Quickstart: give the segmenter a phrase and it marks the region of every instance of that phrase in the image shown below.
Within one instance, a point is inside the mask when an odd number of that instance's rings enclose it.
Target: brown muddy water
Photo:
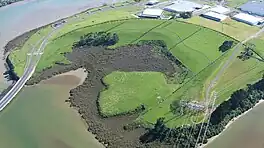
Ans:
[[[238,119],[232,124],[221,134],[214,140],[206,146],[204,147],[207,148],[264,148],[264,103],[261,103],[246,114]]]
[[[4,111],[0,113],[0,147],[3,148],[86,148],[101,148],[104,146],[98,142],[92,134],[87,131],[87,126],[81,118],[76,110],[72,108],[70,108],[68,103],[64,102],[69,96],[69,90],[82,83],[87,74],[81,69],[77,70],[56,76],[37,85],[24,88],[22,91]]]

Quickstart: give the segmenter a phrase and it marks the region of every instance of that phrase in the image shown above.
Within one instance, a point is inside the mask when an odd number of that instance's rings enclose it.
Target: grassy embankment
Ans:
[[[227,99],[231,94],[234,91],[240,88],[244,88],[246,85],[254,82],[258,80],[263,76],[264,62],[258,59],[252,58],[248,59],[250,60],[243,61],[237,58],[236,58],[228,68],[223,75],[216,86],[215,90],[218,92],[219,97],[223,99]],[[264,55],[264,48],[263,50],[264,44],[264,40],[260,38],[252,40],[250,42],[255,44],[256,46],[256,51],[262,55],[263,57]],[[217,100],[218,102],[222,100]]]

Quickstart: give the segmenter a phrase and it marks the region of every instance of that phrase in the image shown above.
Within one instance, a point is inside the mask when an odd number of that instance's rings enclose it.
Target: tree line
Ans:
[[[141,142],[146,143],[150,143],[156,141],[158,141],[164,144],[176,145],[180,148],[185,147],[195,147],[196,143],[203,143],[203,144],[207,143],[207,139],[208,139],[219,134],[231,120],[241,114],[255,106],[258,101],[264,98],[264,78],[263,78],[253,85],[249,84],[246,88],[237,90],[232,94],[230,98],[219,105],[212,113],[209,122],[201,123],[197,124],[193,126],[185,125],[175,128],[169,128],[166,126],[166,122],[164,118],[158,119],[154,127],[149,129],[145,134],[140,137]],[[203,139],[203,134],[205,136]]]
[[[2,7],[16,2],[21,1],[23,0],[0,0],[0,7]]]
[[[110,33],[102,31],[103,32],[91,32],[80,37],[80,40],[74,43],[73,46],[75,48],[86,46],[110,46],[116,44],[119,40],[119,38],[117,34],[115,33]]]

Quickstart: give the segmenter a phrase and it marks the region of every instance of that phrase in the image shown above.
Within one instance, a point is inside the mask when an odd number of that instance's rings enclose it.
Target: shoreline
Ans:
[[[22,0],[20,1],[14,2],[10,4],[0,7],[0,9],[7,9],[9,7],[13,7],[17,5],[25,4],[32,1],[37,1],[35,0]]]
[[[65,6],[56,10],[57,13],[58,11],[58,15],[50,18],[45,17],[43,18],[46,18],[39,22],[37,20],[36,22],[31,24],[25,23],[23,23],[20,27],[16,28],[17,30],[12,32],[11,34],[3,28],[3,32],[2,33],[0,29],[1,34],[0,35],[4,37],[5,38],[0,38],[0,52],[1,56],[0,65],[0,72],[3,73],[7,70],[5,66],[6,60],[7,55],[12,52],[14,48],[7,53],[5,52],[6,48],[7,45],[13,42],[18,38],[23,35],[33,31],[36,30],[40,29],[60,20],[67,19],[75,15],[81,14],[90,9],[95,8],[101,7],[104,3],[110,4],[112,2],[110,1],[106,1],[108,2],[93,0],[88,2],[83,3],[83,5],[70,6]],[[0,12],[2,11],[4,12],[9,9],[9,8],[36,2],[38,0],[24,0],[22,1],[17,2],[1,7],[0,8]],[[6,87],[6,88],[3,88],[3,91],[10,86],[12,84],[9,84],[3,74],[1,74],[0,77],[0,83],[5,83]],[[40,14],[40,12],[46,10],[44,9],[49,9],[49,7],[44,6],[43,10],[38,8],[38,9],[32,11],[37,13],[38,14],[34,17],[42,16],[46,16],[49,14],[45,15]],[[29,19],[34,20],[30,14],[25,14],[25,16],[20,19],[25,19],[25,20]],[[9,30],[13,30],[12,27],[16,27],[13,25],[16,23],[10,23],[11,27],[5,29]],[[122,0],[118,0],[114,2],[116,3],[124,1]],[[64,7],[68,9],[67,11],[63,9]]]
[[[47,79],[41,80],[39,83],[32,85],[26,87],[32,87],[42,85],[59,85],[57,84],[49,84],[50,82],[48,81],[51,81],[59,77],[68,76],[74,76],[78,78],[79,78],[79,83],[76,85],[71,86],[70,90],[67,95],[68,95],[68,98],[65,98],[64,102],[60,102],[64,105],[66,105],[67,108],[73,112],[74,112],[75,116],[77,116],[82,123],[84,127],[84,131],[89,133],[94,139],[97,143],[103,147],[107,147],[107,145],[106,144],[99,141],[96,137],[97,135],[93,133],[86,129],[89,129],[89,126],[86,121],[81,115],[79,112],[79,108],[71,106],[71,104],[68,100],[71,96],[71,95],[70,91],[74,89],[83,84],[88,75],[88,73],[85,68],[79,68],[74,70],[72,70],[57,74]]]
[[[240,115],[234,118],[228,122],[228,123],[224,128],[222,132],[217,135],[210,138],[209,138],[207,143],[206,144],[202,144],[199,148],[206,148],[207,145],[211,143],[216,139],[232,125],[232,124],[245,115],[249,112],[251,111],[257,106],[264,102],[264,100],[259,100],[254,106]]]

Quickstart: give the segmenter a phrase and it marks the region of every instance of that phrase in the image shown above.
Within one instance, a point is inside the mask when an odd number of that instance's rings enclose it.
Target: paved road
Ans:
[[[207,89],[206,88],[205,100],[207,108],[206,115],[203,120],[202,122],[202,126],[203,128],[204,122],[207,118],[208,121],[207,122],[209,123],[211,116],[212,110],[208,109],[209,104],[210,105],[214,106],[215,105],[215,101],[217,97],[218,96],[214,95],[211,94],[216,92],[212,92],[212,88],[217,84],[217,82],[221,76],[222,76],[224,72],[228,67],[232,61],[236,56],[240,50],[244,43],[248,42],[248,41],[257,37],[262,33],[264,32],[264,28],[258,31],[258,32],[236,45],[231,55],[226,61],[224,65],[222,66],[220,70],[215,77],[210,83]],[[198,137],[203,136],[203,140],[204,139],[207,131],[208,125],[207,123],[205,131],[203,135],[201,135],[201,131],[202,129],[201,127],[200,130]],[[198,138],[196,142],[196,148],[198,145]]]
[[[63,25],[60,26],[54,29],[45,37],[44,37],[37,42],[36,45],[38,45],[42,39],[42,41],[40,46],[37,50],[36,47],[36,46],[32,48],[31,52],[28,55],[25,66],[24,72],[22,76],[11,89],[0,101],[0,111],[2,111],[13,99],[16,96],[33,74],[37,65],[46,46],[49,38],[51,37],[53,33],[57,31],[58,29],[63,27]],[[119,7],[119,8],[124,7],[135,4],[138,5],[144,5],[144,3],[142,2],[140,3],[128,3]],[[107,7],[92,13],[95,13],[100,11],[104,11],[110,9],[111,9],[111,7]]]
[[[54,29],[43,39],[40,46],[37,50],[34,46],[32,49],[30,54],[28,54],[25,70],[22,76],[11,89],[0,101],[0,111],[2,111],[12,100],[19,92],[30,78],[34,72],[39,60],[46,45],[50,37],[55,31],[59,29],[59,27]],[[37,45],[39,43],[38,41]]]

